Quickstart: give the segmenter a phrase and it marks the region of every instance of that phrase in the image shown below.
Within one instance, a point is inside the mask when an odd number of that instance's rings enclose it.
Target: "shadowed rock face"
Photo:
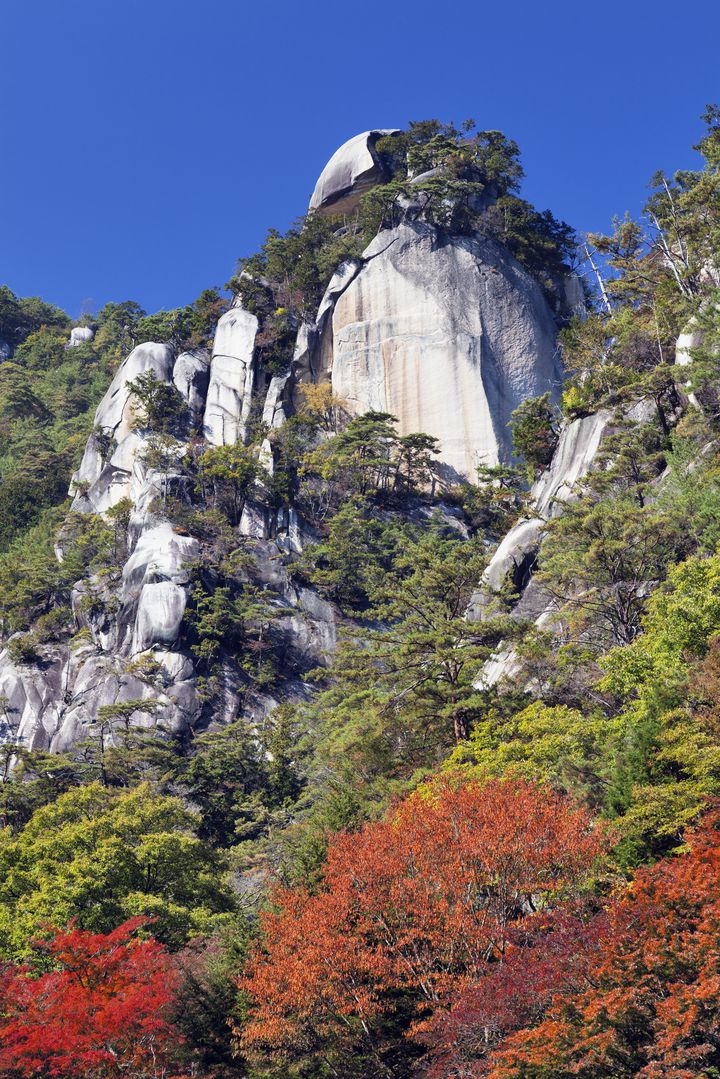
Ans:
[[[207,397],[210,373],[210,359],[207,350],[198,348],[191,351],[181,353],[175,362],[173,370],[173,381],[176,388],[187,401],[192,422],[195,423],[202,417]]]
[[[357,209],[361,196],[368,190],[386,178],[381,164],[373,148],[378,138],[396,133],[396,129],[377,129],[359,134],[346,142],[333,154],[319,177],[309,204],[309,210],[332,214],[348,214]]]
[[[507,252],[490,240],[471,237],[443,238],[433,226],[420,222],[406,222],[381,233],[364,252],[362,267],[349,264],[330,285],[331,319],[324,301],[309,378],[330,378],[334,392],[347,401],[351,412],[358,414],[371,409],[395,414],[402,434],[424,431],[438,438],[447,479],[474,478],[476,466],[510,460],[511,452],[510,416],[526,398],[548,392],[557,397],[562,376],[556,342],[557,325],[539,286]]]

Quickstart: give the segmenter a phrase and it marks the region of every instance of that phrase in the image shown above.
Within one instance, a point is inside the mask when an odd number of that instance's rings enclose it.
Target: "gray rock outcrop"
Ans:
[[[401,435],[424,430],[438,439],[445,480],[475,479],[475,468],[511,459],[510,415],[527,397],[559,392],[562,373],[557,347],[558,317],[537,282],[499,243],[480,235],[449,235],[426,221],[416,207],[391,228],[383,229],[359,258],[346,260],[333,275],[315,318],[300,325],[289,370],[270,378],[259,357],[259,320],[237,300],[218,322],[211,353],[201,348],[176,355],[168,344],[140,343],[121,364],[96,412],[94,429],[72,483],[75,512],[105,514],[124,499],[130,499],[125,565],[76,583],[72,598],[75,637],[44,644],[39,664],[15,662],[7,649],[0,653],[0,692],[9,700],[10,734],[32,748],[65,749],[88,735],[106,705],[138,700],[132,723],[183,732],[196,725],[262,715],[278,702],[304,693],[303,672],[325,662],[336,645],[338,611],[331,604],[289,577],[283,556],[303,549],[311,537],[294,505],[276,511],[258,489],[245,501],[235,535],[251,554],[253,581],[273,603],[272,631],[284,650],[278,695],[251,690],[236,657],[226,654],[219,659],[211,711],[198,687],[198,664],[188,623],[192,565],[200,566],[208,545],[168,519],[164,509],[171,495],[181,522],[194,517],[181,507],[191,501],[193,479],[181,467],[189,439],[201,434],[212,447],[246,441],[250,423],[261,419],[269,432],[259,454],[268,471],[273,471],[273,433],[298,407],[302,383],[329,383],[353,415],[372,409],[396,415]],[[537,517],[520,523],[499,548],[477,600],[475,616],[483,617],[485,598],[514,573],[516,584],[522,584],[541,540],[543,522],[591,464],[602,436],[603,417],[590,417],[566,428],[551,467],[533,491]],[[334,214],[353,212],[364,191],[387,178],[374,146],[384,131],[374,130],[356,137],[341,147],[321,173],[310,209]],[[152,432],[143,429],[129,384],[146,371],[178,390],[188,404],[189,427],[167,452],[162,473],[152,466]],[[575,313],[583,297],[571,277],[558,286],[560,314]],[[89,328],[75,327],[70,345],[92,338]],[[447,511],[448,527],[465,527]]]
[[[254,338],[258,321],[237,305],[220,320],[212,360],[205,349],[175,355],[170,345],[141,343],[124,359],[96,411],[95,426],[72,484],[76,512],[104,514],[125,497],[131,502],[125,563],[116,573],[79,581],[71,594],[76,638],[42,645],[40,663],[15,661],[6,647],[0,651],[0,695],[6,702],[0,740],[16,740],[28,748],[62,751],[93,734],[101,708],[129,701],[148,702],[145,712],[140,703],[131,718],[134,725],[182,732],[202,720],[204,699],[199,692],[196,659],[189,644],[185,617],[190,587],[189,567],[200,555],[200,541],[166,519],[162,507],[164,493],[185,498],[182,471],[171,468],[161,475],[145,462],[151,433],[138,426],[136,408],[128,383],[149,370],[163,383],[174,384],[190,406],[190,427],[208,420],[220,443],[241,435],[254,386]],[[324,663],[336,643],[334,607],[307,589],[294,587],[280,561],[281,552],[302,549],[302,531],[294,508],[271,520],[268,509],[247,503],[238,532],[253,540],[257,576],[262,585],[271,589],[278,608],[276,628],[288,655],[284,695],[305,693],[298,671]],[[268,711],[277,700],[250,691],[234,666],[224,660],[213,718],[218,722],[234,720],[241,705],[250,716]],[[263,403],[270,427],[283,423],[286,377],[271,380]],[[177,439],[177,459],[185,453],[185,443]],[[63,558],[63,536],[58,540],[57,557]]]
[[[244,439],[247,421],[251,407],[255,372],[253,358],[258,322],[257,318],[237,303],[219,319],[214,341],[204,416],[204,435],[209,442],[216,446],[231,444]]]
[[[574,420],[563,427],[550,464],[540,475],[531,488],[530,506],[535,516],[519,520],[508,532],[495,551],[471,600],[467,614],[471,621],[482,621],[495,607],[495,600],[507,585],[511,585],[519,598],[513,610],[514,616],[534,621],[538,629],[551,626],[557,612],[557,604],[532,578],[532,570],[541,548],[548,519],[561,513],[564,504],[577,496],[579,485],[596,464],[604,439],[617,429],[613,412],[602,408],[597,412]],[[516,674],[522,665],[514,649],[502,648],[483,666],[478,685],[487,686]],[[627,419],[646,423],[656,411],[652,401],[640,401],[627,412]]]
[[[363,194],[377,184],[387,178],[375,150],[375,144],[380,137],[395,134],[398,129],[378,129],[364,132],[348,140],[334,153],[321,173],[310,200],[309,210],[335,214],[348,214],[354,212]]]
[[[204,412],[207,395],[210,373],[210,355],[206,349],[195,349],[191,351],[181,353],[176,359],[173,370],[173,382],[175,386],[187,402],[193,424],[201,420]]]
[[[706,345],[706,336],[697,317],[693,317],[677,338],[675,353],[675,361],[678,366],[689,367],[693,361],[693,353]],[[690,390],[691,380],[685,386],[689,402],[695,408],[702,411],[702,404],[697,395]]]
[[[126,497],[138,502],[148,471],[142,461],[147,441],[135,427],[136,413],[135,403],[128,385],[143,373],[152,372],[159,381],[168,382],[172,379],[175,356],[172,349],[166,344],[146,343],[137,346],[121,364],[109,388],[96,411],[94,432],[88,440],[80,466],[72,478],[71,492],[75,494],[75,509],[104,513]]]
[[[94,332],[91,327],[83,326],[71,328],[71,330],[68,347],[76,347],[89,342],[94,338]]]
[[[606,409],[577,419],[565,425],[561,433],[550,464],[540,475],[531,488],[530,506],[535,516],[521,519],[509,530],[495,551],[486,569],[477,591],[473,596],[468,611],[470,620],[482,620],[487,610],[492,608],[494,598],[510,582],[517,592],[521,592],[529,577],[529,569],[537,557],[543,538],[547,519],[561,512],[562,504],[575,495],[577,485],[593,466],[604,435],[612,428],[612,414]]]
[[[531,494],[533,507],[540,517],[547,518],[561,511],[562,506],[575,492],[576,486],[592,467],[604,437],[613,426],[613,414],[608,410],[603,409],[593,414],[575,419],[563,428],[550,464],[541,474],[532,487]]]

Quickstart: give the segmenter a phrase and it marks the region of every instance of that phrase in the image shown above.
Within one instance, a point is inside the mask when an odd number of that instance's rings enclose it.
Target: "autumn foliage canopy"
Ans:
[[[494,1079],[565,1075],[590,1077],[641,1076],[645,1079],[686,1079],[719,1074],[720,1066],[720,809],[713,809],[694,833],[687,837],[690,850],[641,870],[630,888],[622,892],[611,906],[601,928],[584,941],[575,968],[584,968],[572,991],[560,965],[555,973],[555,988],[541,1022],[532,1029],[519,1031],[506,1039],[489,1070],[465,1071],[467,1075],[487,1075]]]
[[[180,1072],[174,1059],[181,1040],[167,1016],[177,978],[170,958],[164,947],[153,940],[138,940],[135,934],[148,920],[134,917],[109,934],[95,934],[72,928],[55,934],[45,943],[37,945],[38,961],[45,965],[45,974],[30,966],[6,966],[0,974],[0,1076],[108,1079],[131,1075],[137,1079],[159,1079]]]
[[[686,850],[640,870],[631,884],[620,886],[602,902],[591,879],[608,840],[584,810],[544,785],[517,780],[462,784],[451,779],[415,793],[383,820],[331,840],[327,864],[318,889],[282,887],[262,921],[262,934],[239,981],[248,1019],[237,1032],[244,1052],[264,1069],[300,1065],[301,1074],[314,1074],[406,1076],[420,1071],[430,1079],[621,1079],[690,1079],[717,1074],[720,1064],[720,809],[712,808],[687,840]],[[162,944],[135,935],[148,921],[137,917],[107,935],[68,929],[37,943],[32,961],[0,970],[0,1079],[121,1079],[171,1079],[185,1073],[183,1039],[171,1016],[178,999],[178,968]]]
[[[430,1018],[502,960],[518,924],[551,901],[575,896],[604,847],[603,835],[584,810],[541,785],[519,780],[461,784],[449,780],[413,794],[381,822],[368,824],[358,833],[343,833],[333,840],[319,890],[281,888],[275,895],[275,910],[263,917],[264,945],[257,949],[240,984],[252,1003],[252,1019],[241,1034],[245,1048],[281,1056],[310,1052],[332,1038],[371,1054],[381,1053],[382,1030],[405,1019],[410,1036],[420,1035]]]

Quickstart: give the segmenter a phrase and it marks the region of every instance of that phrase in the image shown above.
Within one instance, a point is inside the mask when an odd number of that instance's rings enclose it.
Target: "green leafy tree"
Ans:
[[[600,652],[609,645],[631,643],[640,631],[642,615],[650,585],[664,578],[669,564],[682,544],[681,526],[651,505],[639,505],[635,498],[623,494],[599,500],[586,498],[567,506],[563,514],[549,522],[547,540],[542,550],[539,579],[556,602],[559,614],[578,637]]]
[[[232,909],[233,901],[222,880],[223,864],[219,856],[196,836],[197,818],[176,799],[159,795],[146,784],[129,791],[114,792],[95,783],[62,793],[55,802],[37,810],[17,835],[5,832],[0,839],[0,948],[6,957],[19,959],[28,954],[30,943],[44,923],[65,924],[74,918],[80,928],[105,933],[130,916],[147,915],[155,918],[154,933],[161,940],[177,948],[191,933],[208,929],[221,914]]]
[[[37,297],[17,297],[7,285],[1,285],[0,290],[0,337],[11,346],[18,345],[30,335],[44,326],[62,330],[69,330],[70,320],[64,312],[54,305],[48,303]]]
[[[397,419],[387,413],[369,412],[352,418],[343,429],[304,454],[298,471],[302,479],[300,497],[313,515],[322,518],[337,510],[345,498],[372,496],[378,499],[389,499],[396,493],[414,492],[424,488],[433,489],[437,475],[434,459],[439,451],[438,440],[421,432],[399,437],[396,428]]]
[[[611,719],[599,710],[580,710],[561,705],[549,706],[538,699],[517,712],[500,701],[475,722],[468,740],[460,743],[448,760],[447,765],[452,771],[459,767],[473,775],[482,776],[518,775],[551,783],[557,789],[581,797],[596,810],[605,806],[616,729]]]
[[[84,767],[66,754],[31,751],[13,741],[8,741],[2,745],[2,784],[0,788],[0,826],[16,834],[29,821],[36,810],[54,801],[62,794],[83,782],[85,775]],[[12,724],[13,716],[6,713],[13,711],[5,703],[6,717]]]
[[[173,384],[163,382],[157,378],[153,371],[148,371],[141,374],[135,379],[127,383],[127,389],[137,403],[138,408],[135,419],[135,426],[139,428],[148,428],[157,433],[171,435],[180,433],[187,422],[188,414],[187,404],[181,394]]]
[[[231,579],[226,583],[205,581],[200,574],[196,579],[186,613],[186,622],[191,633],[192,650],[207,670],[212,671],[222,654],[231,656],[250,681],[261,686],[271,684],[276,676],[276,643],[271,629],[278,614],[274,593],[263,590],[249,582],[241,584]]]
[[[475,529],[498,541],[506,534],[522,514],[528,498],[524,477],[518,469],[503,465],[489,467],[480,465],[477,469],[477,484],[464,483],[459,490],[463,510]]]
[[[370,605],[372,592],[379,578],[393,569],[397,555],[414,530],[394,523],[388,524],[375,519],[367,502],[361,498],[354,498],[344,502],[328,524],[327,537],[319,543],[309,546],[292,568],[292,572],[306,576],[319,591],[333,600],[345,611],[362,611]]]
[[[482,623],[470,623],[464,615],[487,559],[481,542],[445,539],[431,530],[423,538],[409,542],[394,563],[393,573],[382,576],[373,592],[372,616],[376,621],[350,627],[330,673],[332,681],[317,703],[321,728],[320,757],[332,763],[336,774],[352,776],[354,782],[370,791],[385,790],[386,781],[407,780],[415,771],[435,765],[455,740],[465,739],[487,703],[484,691],[474,688],[479,669],[505,635],[514,632],[510,620],[501,616]]]
[[[200,834],[215,845],[228,848],[238,841],[236,829],[251,796],[265,790],[267,763],[261,741],[245,720],[240,719],[219,730],[203,733],[195,739],[191,758],[182,773],[181,782],[201,814]]]
[[[162,726],[158,720],[151,730],[139,725],[162,712],[162,703],[154,698],[135,698],[100,706],[89,726],[89,737],[78,744],[77,756],[84,761],[88,777],[99,779],[104,786],[130,786],[136,784],[153,772],[167,770],[172,758],[172,747],[161,738]]]
[[[191,757],[179,776],[179,781],[201,813],[200,835],[217,846],[228,847],[260,837],[274,824],[278,826],[286,824],[286,810],[296,802],[302,788],[298,767],[298,749],[292,709],[280,705],[258,728],[253,729],[246,720],[240,719],[219,730],[203,733],[194,740]]]
[[[253,256],[239,260],[237,271],[227,286],[239,294],[247,307],[262,318],[281,307],[302,317],[314,317],[326,286],[332,274],[343,258],[360,254],[364,245],[361,238],[351,232],[342,237],[337,237],[339,220],[321,215],[311,214],[292,225],[285,235],[274,229],[270,229],[260,251]]]
[[[205,497],[209,497],[213,506],[222,510],[227,516],[232,525],[238,525],[249,491],[262,474],[255,451],[238,443],[231,445],[215,447],[206,450],[198,459],[198,481],[201,492]]]
[[[184,470],[183,463],[186,448],[184,443],[171,434],[153,432],[146,438],[141,457],[142,462],[147,468],[159,473],[162,479],[161,488],[162,507],[166,507],[170,488],[170,478],[174,475],[182,474]]]
[[[528,399],[512,412],[512,434],[513,452],[525,461],[529,480],[533,482],[537,473],[549,465],[559,436],[556,411],[551,404],[549,391],[538,397]]]
[[[192,310],[188,307],[169,310],[162,310],[140,318],[137,325],[137,333],[139,341],[153,341],[170,344],[176,349],[181,349],[192,333]]]
[[[138,342],[138,324],[147,314],[144,309],[134,301],[129,300],[120,303],[110,302],[100,309],[97,316],[98,329],[95,338],[95,343],[98,347],[107,349],[115,355],[125,354],[132,350]]]
[[[18,364],[11,362],[5,362],[0,367],[0,419],[20,419],[31,417],[44,421],[50,420],[50,412],[34,392],[28,382],[26,372]]]

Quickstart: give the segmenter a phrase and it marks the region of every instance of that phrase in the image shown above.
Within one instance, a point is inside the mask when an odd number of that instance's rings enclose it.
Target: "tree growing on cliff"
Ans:
[[[498,616],[476,624],[465,617],[468,604],[487,561],[481,540],[466,542],[443,535],[438,527],[415,539],[410,533],[400,544],[390,572],[369,575],[371,606],[364,621],[347,627],[331,672],[317,672],[329,684],[311,708],[319,755],[337,776],[342,776],[371,803],[385,786],[409,781],[413,773],[437,765],[455,741],[466,738],[476,717],[483,713],[486,694],[474,686],[478,671],[502,639],[511,636],[518,628],[507,616]]]
[[[439,440],[422,432],[400,436],[397,431],[397,419],[388,413],[369,411],[353,418],[337,433],[304,454],[299,470],[303,481],[299,495],[316,515],[325,516],[338,510],[342,502],[349,497],[367,497],[379,500],[422,490],[433,491],[437,478],[436,457],[439,452]]]
[[[157,378],[153,371],[145,371],[127,384],[127,391],[135,401],[137,408],[135,420],[135,426],[139,428],[148,428],[157,434],[174,435],[181,433],[188,419],[188,410],[187,405],[181,394],[173,384],[164,382]]]
[[[680,524],[657,510],[652,504],[639,506],[635,499],[620,495],[602,500],[582,499],[565,508],[564,513],[550,523],[548,541],[542,553],[540,578],[556,601],[560,615],[567,621],[576,639],[582,639],[598,652],[618,644],[629,644],[640,631],[649,582],[662,580],[674,555],[681,550]]]
[[[529,398],[512,412],[512,435],[513,453],[525,460],[529,482],[533,481],[538,473],[550,463],[559,435],[557,411],[551,405],[549,392],[535,398]]]
[[[198,485],[202,493],[209,497],[211,504],[226,513],[231,524],[237,526],[248,493],[262,471],[252,450],[239,443],[231,445],[214,447],[206,450],[198,459]]]

